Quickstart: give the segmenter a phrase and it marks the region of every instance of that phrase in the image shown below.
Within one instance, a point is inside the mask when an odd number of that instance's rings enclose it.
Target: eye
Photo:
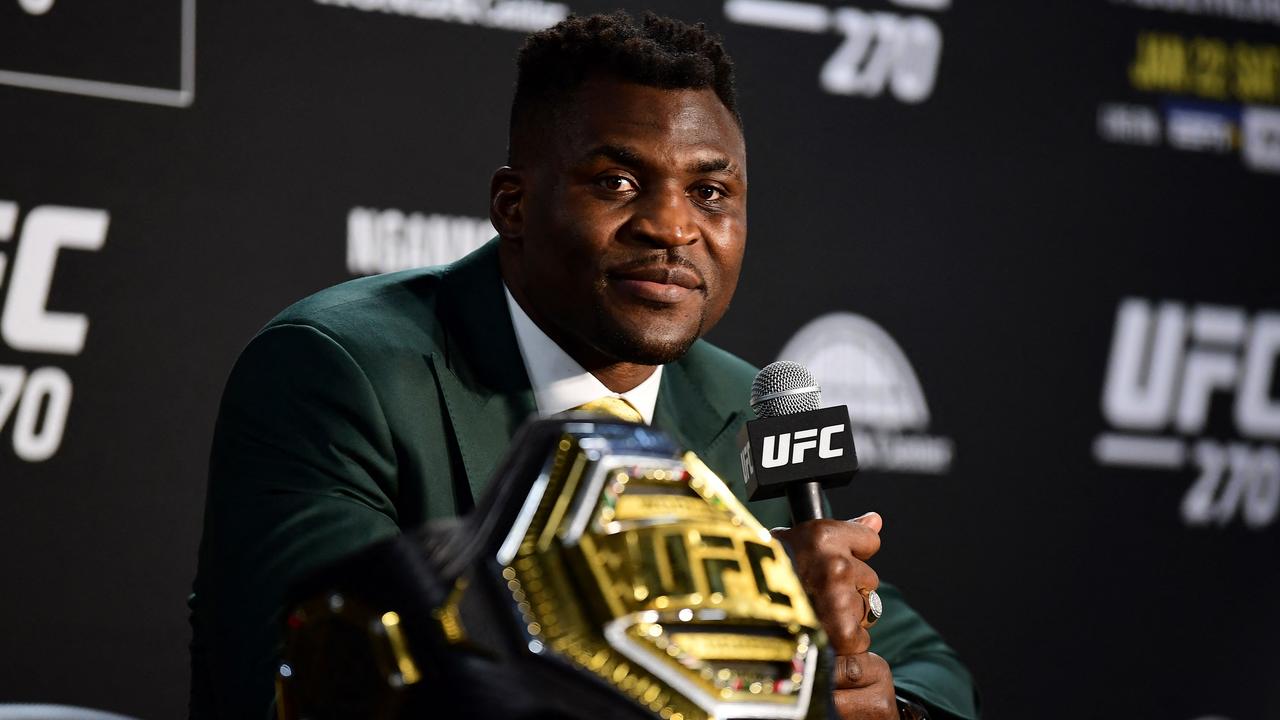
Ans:
[[[703,202],[717,202],[723,198],[723,190],[717,186],[711,185],[701,185],[694,188],[694,194],[697,199]]]
[[[635,182],[626,176],[614,175],[600,178],[596,181],[607,190],[615,192],[626,192],[633,191],[637,189]]]

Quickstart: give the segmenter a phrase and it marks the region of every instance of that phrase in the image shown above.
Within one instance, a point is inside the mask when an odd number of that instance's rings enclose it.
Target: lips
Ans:
[[[685,266],[664,264],[651,264],[638,267],[624,269],[610,273],[611,285],[625,294],[639,299],[662,304],[675,304],[683,301],[703,287],[703,281],[697,272]]]
[[[612,273],[615,278],[678,286],[687,289],[695,289],[702,286],[702,281],[695,272],[686,267],[678,265],[649,265]]]

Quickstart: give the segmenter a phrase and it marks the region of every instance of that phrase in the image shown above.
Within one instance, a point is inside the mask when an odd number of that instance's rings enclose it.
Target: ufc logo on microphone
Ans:
[[[793,414],[762,418],[747,422],[739,433],[743,476],[751,501],[784,496],[787,487],[798,481],[815,481],[829,488],[843,486],[850,481],[858,465],[847,406],[841,405]]]
[[[817,449],[819,458],[826,459],[839,457],[844,454],[844,448],[832,446],[832,439],[845,428],[845,424],[836,424],[817,429],[809,429],[765,437],[763,441],[761,465],[765,468],[773,468],[791,464],[803,463],[807,451]]]

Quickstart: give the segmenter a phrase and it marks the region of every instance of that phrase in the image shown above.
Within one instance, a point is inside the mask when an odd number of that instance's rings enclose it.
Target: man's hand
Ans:
[[[860,593],[878,588],[878,576],[866,563],[880,548],[879,532],[883,523],[879,514],[872,512],[850,521],[816,520],[805,522],[794,528],[774,530],[774,535],[792,548],[797,572],[828,635],[836,656],[834,700],[837,711],[843,719],[894,719],[898,717],[892,676],[888,664],[879,656],[870,652],[870,635],[862,623],[867,614],[866,598]]]

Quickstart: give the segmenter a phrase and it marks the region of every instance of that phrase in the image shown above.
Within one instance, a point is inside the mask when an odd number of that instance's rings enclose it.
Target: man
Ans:
[[[697,27],[647,15],[641,28],[621,14],[569,19],[529,38],[521,53],[510,130],[509,165],[497,170],[490,185],[491,218],[501,237],[453,265],[352,281],[307,298],[275,318],[247,347],[228,381],[214,439],[205,532],[193,597],[193,717],[265,717],[270,706],[281,598],[288,584],[316,567],[426,521],[470,510],[516,429],[530,413],[553,414],[605,398],[622,398],[639,420],[661,427],[732,483],[738,460],[733,438],[750,413],[745,406],[755,369],[700,340],[730,306],[745,246],[747,179],[745,144],[734,96],[731,61],[718,41]],[[781,533],[796,553],[796,566],[837,652],[835,702],[843,717],[897,718],[900,696],[939,717],[976,717],[972,681],[951,650],[889,587],[881,587],[886,618],[868,634],[864,595],[879,583],[866,561],[878,550],[881,518],[872,513],[851,522],[818,521]],[[767,525],[786,522],[781,504],[752,506]]]

